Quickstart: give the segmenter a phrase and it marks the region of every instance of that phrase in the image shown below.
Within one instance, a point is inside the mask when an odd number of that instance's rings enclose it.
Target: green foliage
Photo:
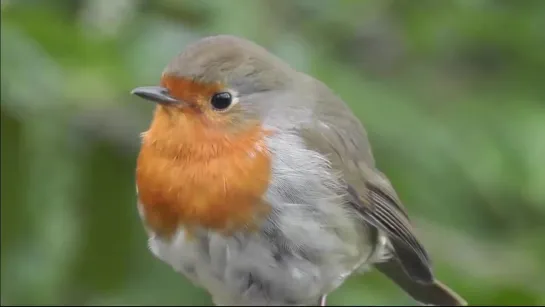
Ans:
[[[247,37],[269,48],[294,66],[323,80],[348,102],[367,127],[378,164],[390,178],[410,211],[417,229],[434,260],[437,276],[475,305],[545,304],[545,243],[545,111],[543,82],[545,67],[545,1],[423,1],[229,0],[179,1],[85,0],[29,1],[2,1],[1,54],[1,235],[2,304],[210,304],[209,296],[150,255],[135,206],[134,169],[140,133],[147,128],[153,107],[128,95],[133,87],[156,83],[165,64],[191,41],[208,34],[229,33]],[[331,296],[330,304],[415,304],[377,271],[351,279]]]

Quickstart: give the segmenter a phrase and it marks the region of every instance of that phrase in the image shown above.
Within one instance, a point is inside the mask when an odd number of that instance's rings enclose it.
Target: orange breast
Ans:
[[[181,226],[188,230],[198,226],[225,233],[253,226],[268,212],[269,207],[261,200],[268,187],[271,173],[271,160],[264,141],[265,133],[258,125],[235,136],[229,136],[222,132],[208,129],[201,124],[198,119],[189,117],[181,120],[173,132],[166,120],[162,120],[159,109],[150,129],[145,135],[137,163],[136,177],[139,194],[139,200],[143,206],[146,224],[159,235],[169,237]]]

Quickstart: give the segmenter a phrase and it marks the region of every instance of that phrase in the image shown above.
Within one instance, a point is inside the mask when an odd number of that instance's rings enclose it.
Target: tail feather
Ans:
[[[394,258],[385,262],[377,263],[374,266],[383,274],[393,281],[415,300],[425,305],[446,306],[467,306],[467,302],[460,296],[438,280],[434,279],[431,283],[421,283],[414,280],[404,271],[400,263]]]

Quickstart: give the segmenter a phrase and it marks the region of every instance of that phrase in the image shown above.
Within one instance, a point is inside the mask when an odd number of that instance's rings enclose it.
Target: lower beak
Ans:
[[[147,100],[161,104],[165,105],[169,105],[182,104],[182,101],[175,98],[170,95],[168,89],[160,86],[145,86],[143,87],[138,87],[132,90],[131,94],[135,95]]]

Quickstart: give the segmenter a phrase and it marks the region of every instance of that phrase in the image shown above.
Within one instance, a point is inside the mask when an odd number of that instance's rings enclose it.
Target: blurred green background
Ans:
[[[208,34],[227,33],[240,35],[260,43],[296,67],[323,80],[349,103],[368,129],[379,166],[389,176],[413,218],[416,230],[430,251],[438,277],[475,305],[545,305],[545,1],[485,0],[434,1],[324,0],[210,0],[192,1],[170,0],[69,0],[47,1],[2,0],[1,50],[1,304],[166,305],[211,304],[210,297],[150,254],[136,209],[134,170],[140,133],[148,127],[153,106],[128,94],[135,86],[156,84],[165,64],[191,41]],[[350,305],[414,304],[410,298],[380,274],[374,273],[352,278],[330,296],[329,304]]]

